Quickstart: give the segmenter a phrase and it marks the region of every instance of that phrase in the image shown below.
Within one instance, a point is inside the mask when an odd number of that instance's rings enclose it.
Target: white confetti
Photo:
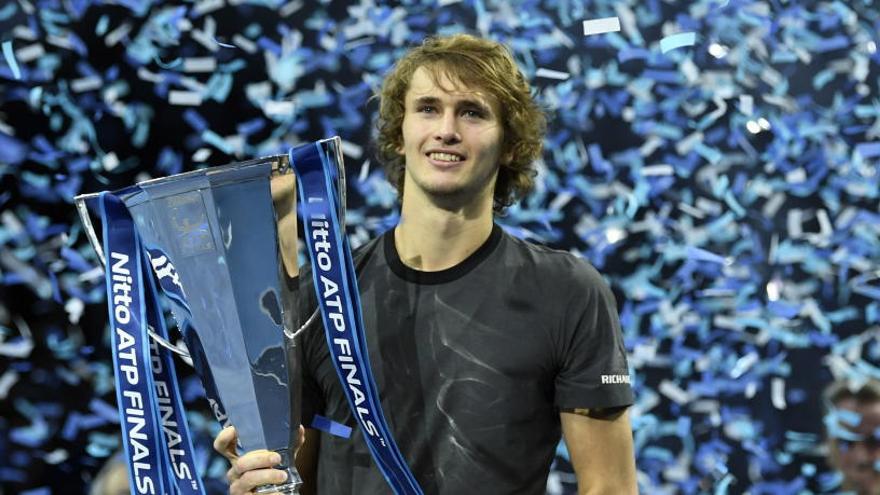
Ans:
[[[202,94],[199,92],[174,90],[170,90],[168,95],[169,103],[174,105],[197,106],[201,105],[202,101]]]
[[[280,101],[268,100],[262,103],[263,112],[268,116],[292,116],[295,111],[295,103],[292,101]]]
[[[370,166],[370,161],[368,158],[362,165],[359,172],[358,178],[358,182],[362,183],[366,181],[369,176]]]
[[[118,167],[120,163],[118,158],[115,152],[111,152],[107,153],[101,158],[101,162],[103,167],[105,171],[111,171]]]
[[[0,376],[0,400],[5,400],[7,397],[12,386],[19,381],[19,374],[15,370],[9,369]]]
[[[67,451],[59,448],[52,451],[48,453],[44,456],[44,459],[47,464],[54,465],[60,464],[60,463],[65,461],[70,457]]]
[[[195,162],[204,162],[211,155],[212,151],[207,148],[199,148],[192,156],[192,160]]]
[[[34,41],[37,39],[37,35],[35,31],[26,26],[22,25],[16,25],[13,29],[12,33],[13,37],[27,41]]]
[[[554,211],[558,212],[567,204],[573,199],[574,193],[570,191],[561,191],[553,200],[548,207],[550,211]]]
[[[232,42],[237,46],[248,53],[253,54],[257,52],[258,48],[256,44],[249,39],[239,34],[235,34],[232,39]]]
[[[655,176],[674,175],[674,169],[672,165],[666,164],[658,164],[656,165],[647,166],[642,169],[642,174],[645,176]]]
[[[301,0],[294,0],[289,2],[282,6],[279,10],[279,14],[283,17],[287,17],[294,13],[298,11],[302,8],[304,4]]]
[[[68,315],[69,321],[73,324],[78,324],[83,313],[85,307],[84,302],[80,299],[75,297],[70,299],[65,303],[64,308]]]
[[[70,50],[75,49],[69,38],[50,34],[47,37],[47,42],[52,45],[62,48]]]
[[[153,83],[159,83],[163,82],[165,78],[162,75],[154,73],[142,67],[140,67],[137,72],[139,78],[145,81]]]
[[[217,66],[215,57],[194,57],[192,58],[185,58],[183,61],[183,72],[214,72]]]
[[[215,42],[213,32],[210,33],[205,30],[193,29],[191,33],[192,38],[210,51],[215,52],[219,50],[220,46]]]
[[[17,317],[16,321],[21,333],[21,337],[13,342],[0,342],[0,355],[15,358],[25,358],[29,357],[34,346],[33,339],[29,328],[26,322]]]
[[[763,215],[768,218],[773,218],[782,206],[786,199],[785,195],[777,192],[772,195],[767,201],[763,207],[762,210]]]
[[[202,0],[196,4],[193,10],[196,15],[199,16],[212,12],[224,7],[224,0]]]
[[[691,395],[669,380],[663,380],[660,384],[659,389],[660,393],[679,404],[685,404],[691,400]]]
[[[787,231],[790,239],[796,239],[801,238],[803,234],[802,228],[803,220],[803,211],[800,209],[793,209],[788,211],[787,220]]]
[[[115,46],[120,41],[128,35],[132,28],[131,24],[127,23],[124,23],[106,35],[104,39],[105,45],[109,47]]]
[[[703,211],[688,204],[683,202],[679,202],[678,206],[681,211],[698,219],[706,218]]]
[[[786,409],[787,406],[785,396],[785,383],[782,378],[774,377],[771,381],[771,402],[774,407],[781,410]]]
[[[569,73],[550,69],[544,68],[538,68],[535,74],[536,77],[541,77],[550,79],[561,80],[566,80],[571,77]]]
[[[744,114],[748,116],[752,115],[754,108],[754,98],[750,95],[739,95],[739,110]]]
[[[620,31],[620,20],[616,15],[615,17],[601,18],[583,21],[583,28],[585,36],[601,34]]]
[[[360,159],[363,154],[363,147],[354,143],[345,140],[341,140],[341,150],[344,155],[356,159]]]
[[[15,53],[16,58],[19,63],[27,63],[37,59],[45,55],[45,50],[42,44],[38,43],[35,43],[16,50]]]
[[[70,81],[72,91],[78,93],[95,90],[101,88],[103,82],[99,76],[91,76],[89,77],[81,78]]]
[[[758,362],[759,356],[753,351],[738,359],[730,373],[731,378],[737,379],[746,373],[752,366]]]

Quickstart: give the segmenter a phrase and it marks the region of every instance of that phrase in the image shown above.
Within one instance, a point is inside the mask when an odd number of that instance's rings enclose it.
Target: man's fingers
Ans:
[[[248,471],[230,484],[230,491],[234,493],[247,493],[260,486],[284,483],[287,479],[287,473],[281,470],[275,469],[257,469],[259,470]]]
[[[281,458],[278,453],[266,450],[258,450],[247,453],[232,462],[232,468],[239,477],[243,477],[247,473],[254,470],[258,470],[266,468],[271,468],[277,465],[281,462]]]
[[[214,450],[232,462],[238,457],[235,448],[237,437],[235,428],[230,426],[222,430],[215,439],[213,445]]]
[[[272,468],[281,462],[280,455],[274,452],[263,450],[249,452],[232,462],[232,466],[227,472],[226,476],[230,486],[229,494],[236,495],[250,494],[254,488],[264,485],[283,483],[287,478],[287,472]]]

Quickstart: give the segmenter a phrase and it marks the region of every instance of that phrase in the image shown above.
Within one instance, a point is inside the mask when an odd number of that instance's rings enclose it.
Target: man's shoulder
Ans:
[[[520,238],[505,232],[506,255],[513,266],[531,267],[537,276],[544,278],[575,281],[591,285],[596,284],[605,284],[604,279],[598,270],[584,257],[574,252],[555,248],[526,239]]]

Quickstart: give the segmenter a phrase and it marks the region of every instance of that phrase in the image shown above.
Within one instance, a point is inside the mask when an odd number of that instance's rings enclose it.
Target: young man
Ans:
[[[427,494],[542,494],[560,434],[564,435],[581,493],[622,495],[636,492],[634,457],[627,407],[633,401],[614,297],[594,268],[570,254],[530,244],[507,235],[494,223],[492,215],[532,188],[532,162],[540,156],[545,120],[530,95],[530,88],[507,49],[497,43],[465,35],[430,39],[404,56],[386,79],[381,92],[379,149],[389,178],[401,195],[401,219],[396,228],[360,249],[359,285],[372,367],[394,437],[421,487]],[[356,429],[349,440],[308,429],[296,463],[307,484],[305,493],[352,495],[390,492],[354,423],[320,329],[311,329],[304,335],[304,424],[314,412]],[[282,472],[271,469],[274,453],[262,451],[235,456],[233,431],[230,427],[219,434],[214,447],[230,459],[230,494],[250,493],[256,485],[281,482]]]
[[[856,390],[849,389],[845,380],[834,382],[826,389],[824,396],[828,411],[827,419],[828,455],[829,464],[842,474],[841,489],[857,495],[880,495],[880,471],[877,466],[880,461],[880,382],[872,379]]]

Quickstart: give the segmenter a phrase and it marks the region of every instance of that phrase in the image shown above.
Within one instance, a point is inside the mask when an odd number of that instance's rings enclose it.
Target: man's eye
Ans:
[[[427,105],[422,105],[417,108],[417,112],[422,113],[432,113],[436,110],[433,106]]]
[[[483,112],[476,110],[466,110],[462,112],[464,116],[470,118],[481,119],[485,117],[483,113]]]

